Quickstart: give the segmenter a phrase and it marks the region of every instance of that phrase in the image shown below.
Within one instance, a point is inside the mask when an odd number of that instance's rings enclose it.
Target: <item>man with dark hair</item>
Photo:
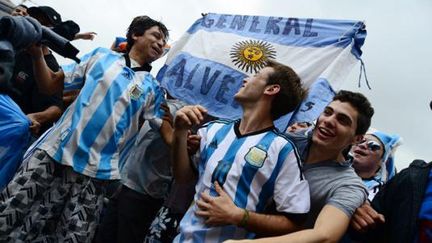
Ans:
[[[26,5],[20,4],[18,5],[12,10],[11,15],[14,16],[26,16],[29,14],[27,13],[28,7]]]
[[[164,25],[160,22],[154,20],[147,16],[139,16],[134,18],[127,31],[126,37],[127,39],[127,52],[129,52],[134,44],[136,43],[136,39],[133,38],[134,35],[142,35],[147,29],[155,27],[159,29],[159,33],[154,32],[156,33],[154,34],[165,36],[167,40],[168,38],[169,32],[165,25]],[[165,42],[164,46],[167,43]],[[155,50],[158,51],[160,50]]]
[[[347,146],[360,142],[369,125],[374,111],[366,97],[361,94],[348,91],[340,91],[319,117],[314,129],[308,133],[287,134],[297,146],[303,162],[302,171],[309,184],[311,200],[311,209],[303,226],[304,230],[278,237],[259,239],[255,242],[338,242],[344,234],[349,224],[352,215],[356,209],[363,204],[367,197],[367,191],[362,182],[350,165],[349,161],[345,161],[342,152]],[[211,220],[219,220],[238,209],[231,207],[222,214],[218,206],[214,205],[206,209]],[[266,225],[275,225],[272,221],[263,222],[261,226]]]
[[[272,120],[293,110],[305,96],[306,92],[301,86],[300,80],[292,69],[277,63],[272,62],[257,74],[245,79],[242,86],[234,97],[243,109],[242,119],[234,121],[219,120],[208,123],[199,129],[198,133],[201,137],[200,150],[191,163],[188,156],[186,138],[191,125],[200,124],[207,111],[201,106],[186,106],[177,112],[174,125],[173,170],[176,183],[187,183],[197,176],[193,171],[198,170],[198,181],[196,188],[195,201],[200,197],[206,198],[208,202],[200,202],[190,207],[180,224],[180,233],[173,242],[220,242],[232,238],[241,239],[254,237],[254,232],[269,235],[282,234],[292,231],[295,226],[295,219],[309,211],[309,188],[300,170],[296,150],[292,143],[274,127]],[[205,210],[214,201],[223,198],[233,199],[238,208],[227,217],[227,226],[211,220]],[[270,200],[274,201],[277,209],[282,215],[267,216],[263,217],[255,212],[261,213]],[[287,95],[293,97],[285,102],[286,108],[274,109],[276,99]],[[273,220],[274,224],[268,227],[258,228],[260,221]],[[226,206],[226,200],[213,203],[222,207]]]
[[[160,57],[167,37],[158,25],[146,25],[148,29],[144,29],[139,33],[131,32],[133,42],[129,51],[125,56],[100,47],[81,58],[81,62],[70,64],[55,74],[48,68],[44,60],[42,50],[35,46],[31,51],[36,79],[40,89],[52,94],[63,88],[81,88],[81,92],[54,127],[36,142],[20,169],[14,178],[0,195],[0,242],[11,242],[18,239],[22,241],[79,242],[91,242],[99,218],[106,186],[112,181],[120,179],[119,171],[135,140],[142,122],[146,120],[163,131],[170,125],[162,120],[161,104],[165,102],[164,93],[159,84],[149,73],[150,63]]]

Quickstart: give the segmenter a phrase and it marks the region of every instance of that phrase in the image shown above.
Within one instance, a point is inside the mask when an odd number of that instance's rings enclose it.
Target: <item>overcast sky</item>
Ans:
[[[34,0],[25,2],[26,5],[47,5],[56,9],[62,16],[63,20],[71,19],[78,23],[83,31],[94,31],[99,34],[94,41],[76,41],[72,43],[81,50],[81,55],[99,46],[109,47],[116,36],[122,36],[134,16],[147,15],[165,23],[170,30],[171,42],[179,38],[195,20],[199,18],[201,13],[211,12],[232,14],[339,19],[364,20],[366,24],[368,33],[363,50],[362,58],[366,65],[367,74],[372,90],[368,89],[364,82],[358,87],[359,64],[351,73],[342,88],[363,93],[370,99],[376,111],[372,126],[385,132],[396,133],[403,137],[404,143],[396,152],[396,164],[399,170],[405,167],[415,158],[432,161],[432,112],[429,107],[432,96],[432,85],[430,72],[432,71],[432,48],[430,44],[432,37],[432,0],[364,0],[360,1],[348,0],[187,0],[178,1],[172,0],[161,1],[131,0],[113,1],[91,0]],[[154,63],[153,74],[163,65],[164,59]],[[11,0],[16,4],[23,1]],[[60,60],[63,64],[66,60]]]

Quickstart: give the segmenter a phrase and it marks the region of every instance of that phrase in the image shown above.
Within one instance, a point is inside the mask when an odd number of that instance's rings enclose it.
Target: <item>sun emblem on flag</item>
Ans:
[[[250,40],[237,42],[232,48],[230,54],[232,61],[236,66],[244,71],[252,73],[253,71],[257,72],[264,67],[268,59],[275,58],[276,54],[274,47],[270,44],[264,41]]]

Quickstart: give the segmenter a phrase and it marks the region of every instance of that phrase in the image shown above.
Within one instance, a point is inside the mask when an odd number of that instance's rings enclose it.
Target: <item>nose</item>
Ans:
[[[321,118],[321,122],[327,127],[331,128],[335,127],[335,119],[336,119],[335,115],[332,115],[328,116],[322,116]]]
[[[157,44],[159,48],[163,48],[165,45],[165,40],[161,38],[157,40]]]

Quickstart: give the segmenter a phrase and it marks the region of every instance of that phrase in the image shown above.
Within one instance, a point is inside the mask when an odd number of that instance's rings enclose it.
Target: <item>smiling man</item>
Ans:
[[[31,49],[35,76],[40,89],[48,93],[53,93],[65,87],[80,88],[81,90],[77,98],[64,113],[57,124],[41,137],[12,181],[0,195],[0,242],[15,242],[19,240],[25,242],[91,242],[101,211],[105,188],[111,181],[120,179],[119,169],[125,161],[126,155],[135,141],[141,124],[146,120],[162,131],[168,126],[167,122],[162,122],[161,104],[165,102],[164,93],[159,84],[150,74],[150,63],[161,57],[168,34],[166,27],[161,23],[145,16],[135,17],[128,29],[127,35],[129,51],[124,55],[103,48],[99,48],[81,58],[81,63],[65,66],[61,71],[54,73],[48,68],[42,54],[41,48],[36,46]]]
[[[303,161],[302,171],[309,184],[311,200],[311,208],[306,221],[303,225],[304,230],[282,236],[269,238],[262,238],[253,241],[260,242],[338,242],[344,234],[349,225],[350,219],[355,210],[364,203],[367,197],[367,191],[362,182],[348,162],[343,159],[342,152],[347,146],[360,142],[369,127],[374,111],[366,97],[361,94],[348,91],[340,91],[335,96],[333,100],[325,109],[318,119],[315,128],[308,133],[288,134],[289,138],[293,140],[299,149],[300,155]],[[220,214],[222,219],[227,214]]]

